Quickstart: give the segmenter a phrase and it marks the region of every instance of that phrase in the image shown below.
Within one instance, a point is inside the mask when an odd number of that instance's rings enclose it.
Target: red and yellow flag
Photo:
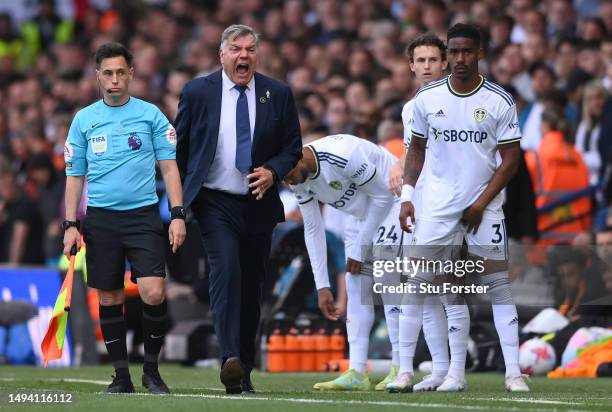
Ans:
[[[46,368],[49,361],[62,358],[62,351],[66,334],[66,329],[68,317],[68,313],[70,309],[73,284],[75,258],[75,254],[71,254],[70,259],[69,268],[61,288],[53,310],[52,316],[45,336],[41,344],[41,348],[44,359],[44,365]]]

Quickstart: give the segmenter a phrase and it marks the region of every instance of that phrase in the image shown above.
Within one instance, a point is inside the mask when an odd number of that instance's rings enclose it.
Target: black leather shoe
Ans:
[[[120,377],[113,376],[113,380],[110,384],[105,391],[105,393],[131,393],[136,392],[129,376],[125,377],[118,378]]]
[[[242,392],[241,385],[241,380],[243,379],[244,373],[240,361],[238,357],[229,357],[223,364],[221,368],[220,375],[220,379],[226,389],[226,394],[238,394]]]
[[[150,393],[155,394],[169,394],[170,390],[161,377],[158,371],[153,372],[144,372],[142,376],[142,383],[145,388],[149,390]]]
[[[241,382],[241,387],[242,393],[255,393],[255,391],[251,381],[250,376],[246,376]]]

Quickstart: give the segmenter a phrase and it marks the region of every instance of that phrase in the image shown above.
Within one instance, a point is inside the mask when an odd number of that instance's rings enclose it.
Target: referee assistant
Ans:
[[[154,105],[128,95],[128,85],[134,74],[131,53],[120,43],[103,44],[96,53],[96,77],[104,98],[84,108],[77,113],[71,125],[64,151],[67,177],[65,199],[67,221],[63,222],[64,236],[64,253],[68,256],[73,245],[80,247],[80,222],[75,218],[86,175],[88,184],[88,207],[82,229],[87,248],[88,286],[99,290],[101,330],[116,374],[106,393],[135,392],[129,373],[126,340],[126,328],[123,316],[125,258],[130,262],[133,282],[137,283],[143,306],[143,332],[145,353],[142,383],[151,393],[170,393],[158,370],[158,356],[164,340],[167,315],[164,284],[165,271],[163,226],[157,208],[158,199],[155,182],[155,164],[158,160],[172,208],[172,219],[168,235],[174,253],[183,242],[186,233],[182,203],[182,191],[176,160],[176,133],[164,115]]]

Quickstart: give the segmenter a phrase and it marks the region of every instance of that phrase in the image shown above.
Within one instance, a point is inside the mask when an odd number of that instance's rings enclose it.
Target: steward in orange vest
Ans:
[[[567,139],[569,132],[569,124],[558,111],[548,108],[542,115],[542,123],[541,128],[543,136],[538,149],[526,153],[526,160],[532,181],[536,198],[536,207],[539,208],[574,192],[587,188],[589,184],[589,171],[580,154]],[[552,210],[538,215],[538,227],[541,243],[547,244],[568,243],[579,233],[591,228],[592,220],[591,216],[592,206],[590,196],[586,195],[565,204],[559,205]]]

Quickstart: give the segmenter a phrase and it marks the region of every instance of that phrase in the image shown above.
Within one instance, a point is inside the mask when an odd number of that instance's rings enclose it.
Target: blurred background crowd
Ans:
[[[304,142],[332,133],[350,133],[383,145],[398,156],[403,154],[401,108],[418,88],[405,53],[406,45],[419,34],[432,31],[444,40],[448,26],[458,22],[473,22],[481,28],[484,40],[481,72],[511,93],[517,102],[525,161],[507,191],[508,234],[520,244],[553,243],[595,245],[595,231],[608,232],[608,212],[612,191],[608,189],[612,118],[612,0],[345,0],[133,0],[17,0],[0,2],[0,263],[54,265],[61,253],[64,176],[63,144],[74,112],[100,98],[95,79],[94,51],[103,43],[121,41],[134,53],[135,78],[130,84],[131,94],[156,104],[173,122],[183,84],[193,77],[205,75],[219,68],[218,48],[222,30],[233,22],[250,25],[262,34],[258,51],[258,71],[290,84],[297,102]],[[284,197],[288,221],[299,224],[301,218],[290,193]],[[330,231],[341,237],[342,220],[331,210],[325,212]],[[612,289],[612,275],[604,279]]]

